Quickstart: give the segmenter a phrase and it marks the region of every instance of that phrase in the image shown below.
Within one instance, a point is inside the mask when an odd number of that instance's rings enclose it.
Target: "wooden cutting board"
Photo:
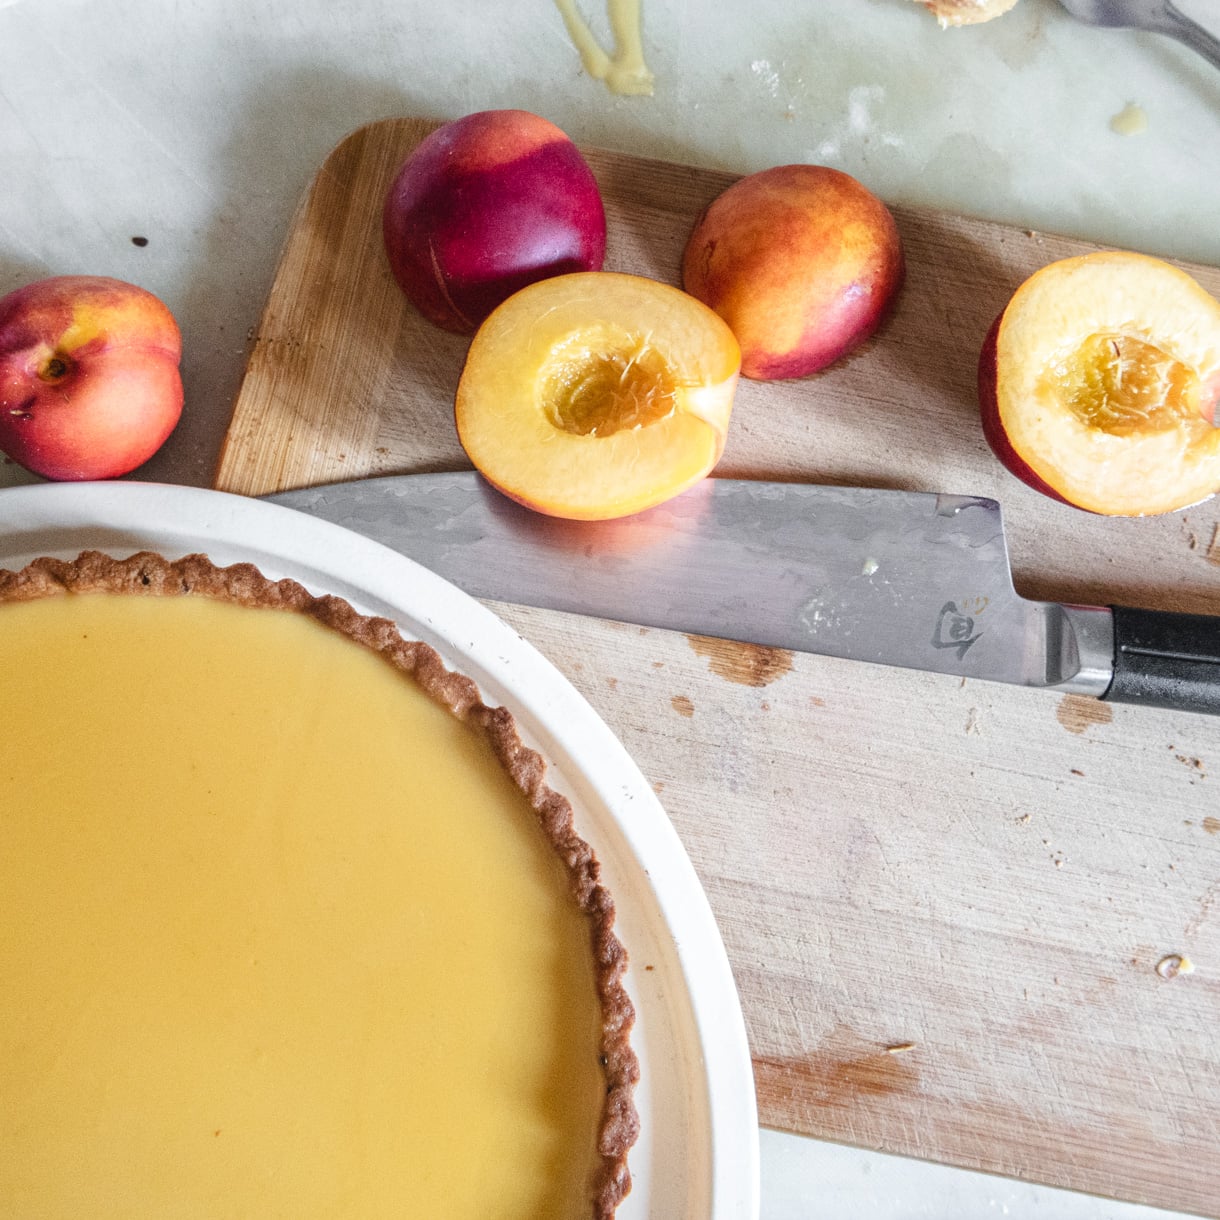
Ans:
[[[565,672],[622,739],[660,795],[701,876],[725,939],[747,1015],[763,1124],[831,1139],[1216,1216],[1220,1211],[1220,721],[863,665],[496,603],[495,609]],[[1039,265],[1089,248],[1087,244],[926,210],[894,208],[908,254],[908,279],[895,316],[869,344],[819,376],[793,383],[742,383],[720,474],[994,495],[1004,503],[1019,589],[1031,596],[1220,613],[1220,510],[1215,504],[1152,520],[1103,520],[1046,500],[1008,476],[986,450],[974,405],[975,360],[986,329],[1015,287]],[[355,131],[326,160],[299,207],[256,335],[219,464],[216,486],[247,495],[367,475],[466,468],[452,424],[452,397],[468,341],[426,325],[402,299],[381,253],[380,208],[394,170],[433,123],[395,118]],[[610,267],[676,282],[682,247],[695,217],[732,175],[587,149],[607,202]],[[1210,291],[1220,295],[1220,269],[1187,266]],[[1170,978],[1173,954],[1195,967]]]

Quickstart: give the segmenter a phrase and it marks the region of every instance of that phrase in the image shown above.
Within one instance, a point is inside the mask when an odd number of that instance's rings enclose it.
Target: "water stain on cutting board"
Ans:
[[[910,1052],[919,1048],[909,1042],[881,1044],[864,1039],[848,1026],[840,1025],[808,1056],[756,1056],[753,1060],[760,1105],[765,1110],[791,1111],[794,1103],[801,1106],[852,1106],[863,1098],[880,1098],[917,1091],[920,1081],[918,1058]]]
[[[793,653],[787,650],[697,635],[687,635],[688,642],[696,654],[707,659],[710,671],[727,680],[755,688],[770,684],[791,670],[793,666]]]
[[[1075,734],[1083,734],[1090,726],[1109,723],[1113,720],[1113,709],[1107,704],[1097,699],[1085,696],[1068,694],[1061,699],[1056,710],[1056,716],[1060,724],[1068,731]]]

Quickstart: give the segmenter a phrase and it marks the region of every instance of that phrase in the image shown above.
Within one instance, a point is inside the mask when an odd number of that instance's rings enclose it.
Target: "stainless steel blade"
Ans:
[[[870,662],[1096,695],[1105,692],[1112,672],[1112,628],[1109,610],[1027,601],[1014,592],[999,503],[976,497],[710,478],[656,509],[611,522],[576,522],[542,516],[509,501],[472,473],[393,476],[268,495],[267,500],[337,523],[396,549],[476,596]]]

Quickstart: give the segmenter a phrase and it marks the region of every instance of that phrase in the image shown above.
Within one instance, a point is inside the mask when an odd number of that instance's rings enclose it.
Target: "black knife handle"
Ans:
[[[1117,607],[1112,607],[1114,638],[1113,678],[1102,699],[1210,714],[1220,714],[1220,618],[1216,617]]]

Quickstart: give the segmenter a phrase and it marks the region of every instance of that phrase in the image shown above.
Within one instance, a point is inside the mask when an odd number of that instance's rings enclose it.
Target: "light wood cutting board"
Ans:
[[[749,1028],[763,1123],[816,1136],[1212,1215],[1220,1214],[1220,721],[732,644],[498,603],[493,607],[560,667],[616,731],[657,789],[701,876],[727,943]],[[1004,502],[1019,589],[1031,596],[1220,613],[1220,508],[1212,505],[1153,520],[1102,520],[1041,498],[1007,475],[986,450],[974,406],[975,360],[988,325],[1020,281],[1048,261],[1091,248],[1087,244],[925,210],[894,209],[908,253],[908,279],[895,316],[867,346],[817,377],[787,384],[742,383],[720,474],[984,494]],[[403,301],[381,253],[380,206],[396,167],[433,123],[396,118],[355,131],[326,160],[296,213],[235,404],[215,484],[246,495],[376,474],[467,468],[452,425],[452,397],[468,341],[431,328]],[[682,247],[697,213],[733,176],[588,149],[607,203],[610,267],[676,282]],[[1195,969],[1165,978],[1156,965],[1176,953]],[[1187,266],[1210,291],[1220,295],[1220,269]]]

